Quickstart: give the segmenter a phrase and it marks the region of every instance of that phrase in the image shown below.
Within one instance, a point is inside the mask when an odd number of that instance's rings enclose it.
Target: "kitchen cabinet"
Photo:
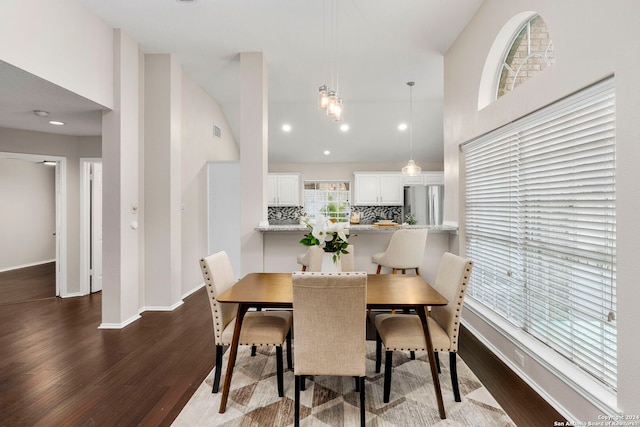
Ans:
[[[270,173],[267,178],[268,188],[268,206],[300,206],[300,195],[299,174],[293,173]]]
[[[403,177],[403,184],[404,186],[408,186],[417,185],[417,186],[424,185],[423,174],[419,174],[415,176],[411,176],[405,175]]]
[[[432,172],[422,172],[423,179],[424,183],[424,185],[428,186],[433,185],[443,185],[444,183],[443,171],[434,171]]]
[[[439,171],[427,171],[415,176],[403,176],[403,186],[423,185],[427,186],[434,185],[444,185],[443,172]]]
[[[401,173],[384,173],[354,172],[354,205],[367,206],[399,206],[403,205],[403,182]]]

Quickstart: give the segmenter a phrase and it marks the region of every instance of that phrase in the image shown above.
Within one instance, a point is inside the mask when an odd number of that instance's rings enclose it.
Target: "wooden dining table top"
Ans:
[[[449,301],[419,276],[394,274],[367,274],[367,308],[400,308],[414,306],[444,306]],[[250,273],[217,297],[218,302],[248,304],[258,307],[292,307],[292,273]]]

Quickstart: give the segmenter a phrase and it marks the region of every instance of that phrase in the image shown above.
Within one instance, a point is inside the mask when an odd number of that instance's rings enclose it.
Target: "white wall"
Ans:
[[[637,308],[640,292],[637,280],[640,275],[639,251],[640,228],[636,213],[640,210],[640,199],[637,195],[637,161],[640,157],[640,123],[638,119],[640,92],[640,81],[637,77],[640,59],[634,47],[640,37],[640,30],[635,21],[640,12],[640,3],[634,0],[607,2],[599,0],[514,0],[507,2],[499,0],[485,0],[473,19],[445,55],[445,96],[444,119],[445,157],[445,188],[450,197],[445,202],[445,220],[461,222],[460,246],[464,246],[464,214],[463,189],[459,189],[459,144],[492,130],[615,73],[616,88],[617,144],[616,198],[617,208],[618,388],[617,407],[626,414],[640,414],[640,372],[637,368],[637,356],[640,352],[637,326],[640,322],[640,312]],[[480,111],[477,109],[480,78],[488,52],[498,32],[511,17],[526,11],[538,12],[547,23],[553,42],[556,58],[555,65]],[[531,360],[527,360],[523,374],[540,386],[563,412],[575,420],[595,421],[604,410],[584,399],[573,390],[550,386],[554,381],[546,370]],[[514,346],[497,331],[475,316],[465,313],[464,319],[477,330],[508,360],[514,359]]]
[[[2,0],[0,17],[0,59],[15,66],[109,108],[113,105],[112,86],[113,82],[112,57],[112,29],[85,8],[80,0]]]
[[[0,159],[0,235],[0,271],[38,264],[55,260],[56,256],[55,245],[55,167],[35,163],[30,161],[15,159]]]
[[[101,157],[101,139],[97,137],[77,137],[10,129],[0,128],[0,151],[30,154],[41,154],[66,157],[67,161],[67,266],[67,292],[73,294],[80,291],[79,275],[80,251],[80,217],[79,196],[80,192],[79,179],[80,157]]]
[[[239,159],[239,151],[224,114],[219,104],[191,80],[184,72],[182,78],[182,159],[181,176],[182,198],[182,248],[181,252],[182,268],[182,295],[188,293],[203,283],[198,260],[207,254],[208,215],[207,208],[207,161],[233,161]],[[222,137],[218,139],[213,137],[213,123],[222,128]]]

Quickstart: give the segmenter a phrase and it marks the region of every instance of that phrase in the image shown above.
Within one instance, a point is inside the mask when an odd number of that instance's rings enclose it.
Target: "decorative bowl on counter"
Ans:
[[[392,220],[380,220],[376,222],[375,221],[373,225],[379,227],[399,227],[399,224],[398,224]]]

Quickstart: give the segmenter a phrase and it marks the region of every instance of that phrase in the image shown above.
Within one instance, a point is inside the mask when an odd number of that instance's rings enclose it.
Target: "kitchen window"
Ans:
[[[306,214],[310,217],[321,215],[341,221],[349,221],[350,211],[350,181],[304,181],[304,209]]]

